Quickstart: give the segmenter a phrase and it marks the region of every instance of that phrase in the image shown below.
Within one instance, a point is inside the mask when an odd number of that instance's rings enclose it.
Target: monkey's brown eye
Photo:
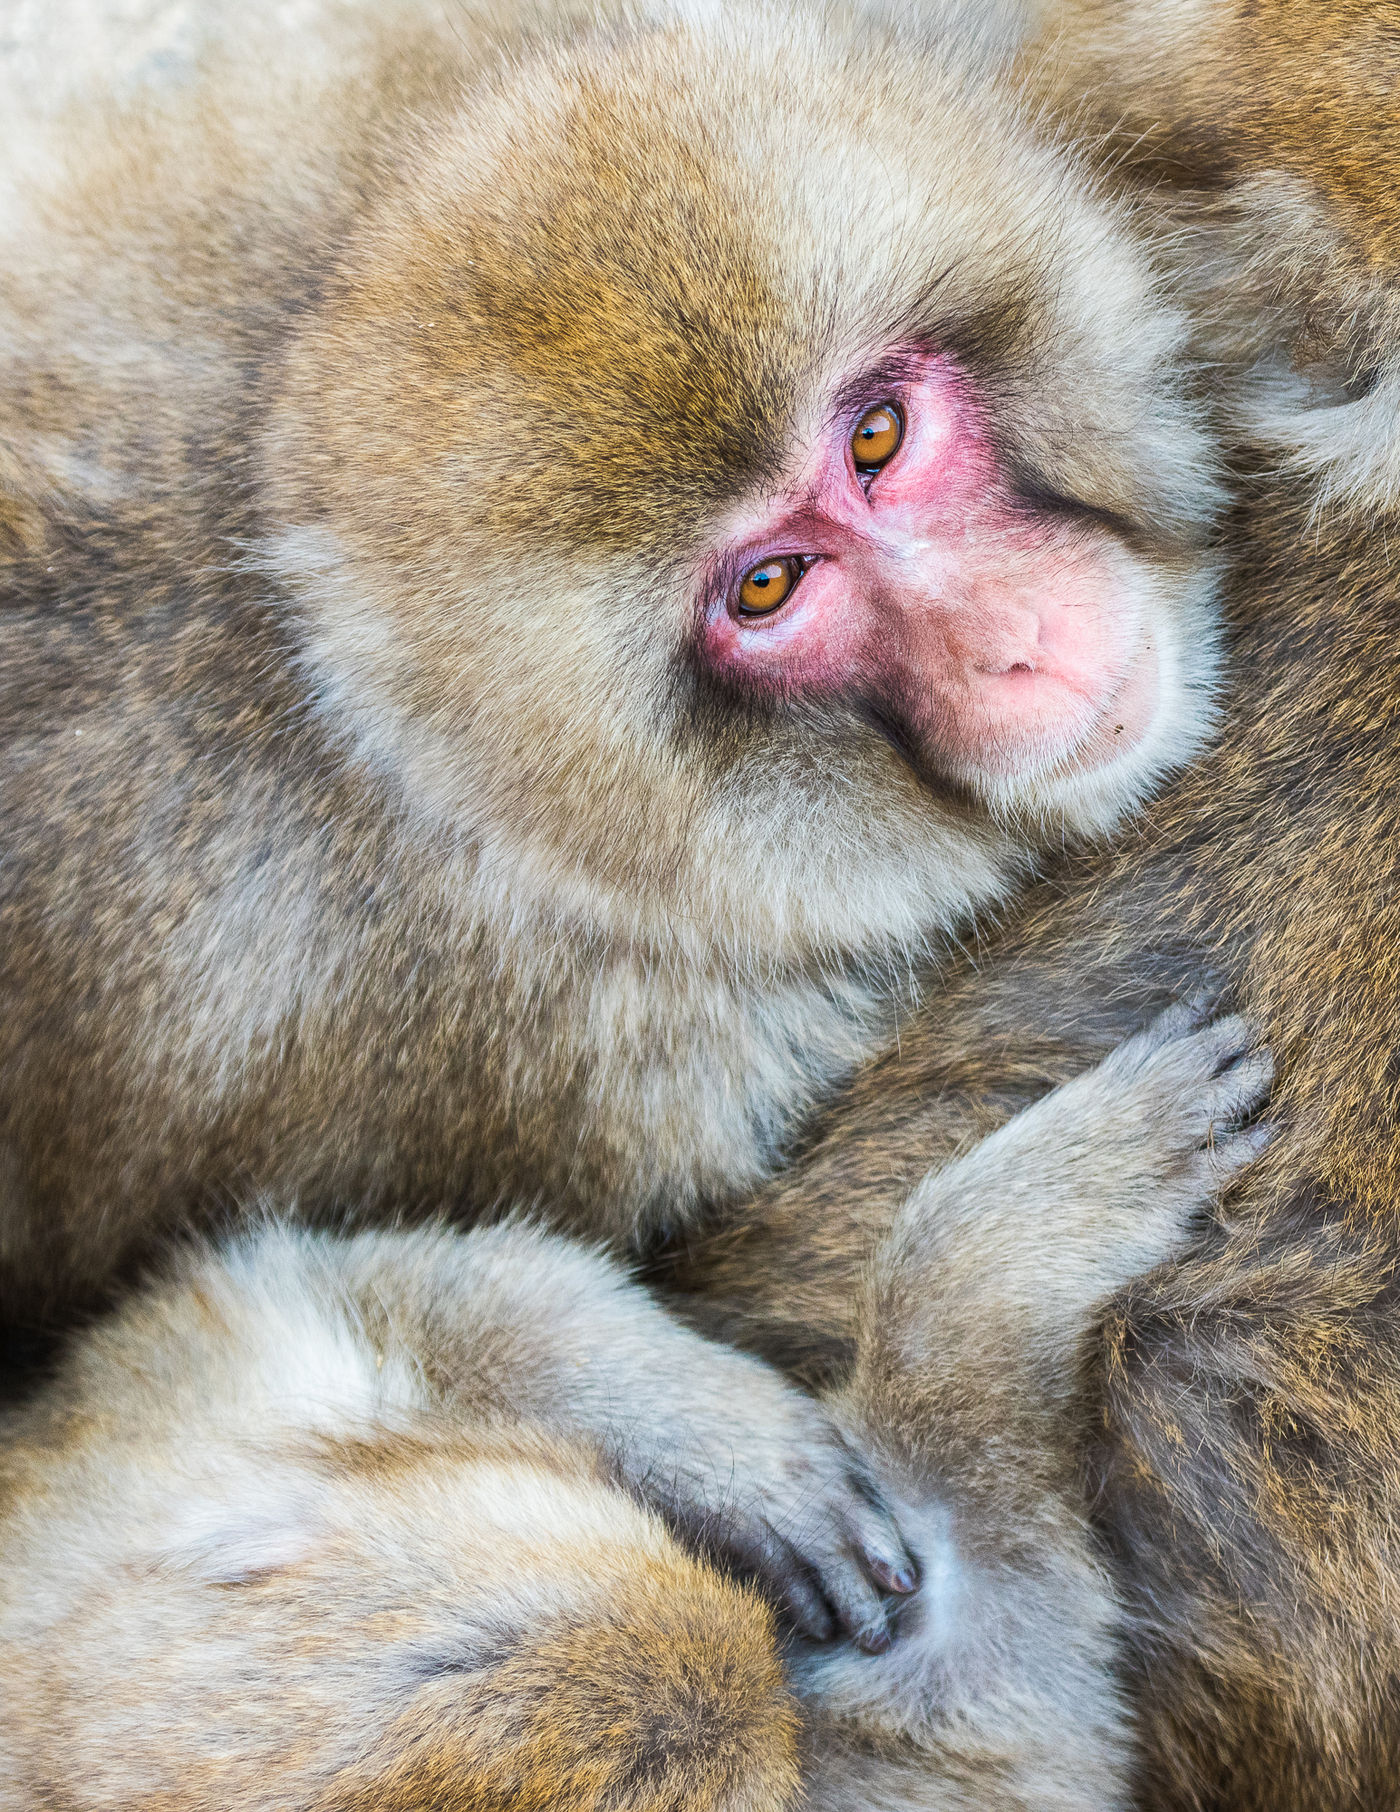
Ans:
[[[765,615],[774,611],[787,600],[805,569],[804,562],[795,557],[778,557],[764,562],[749,570],[742,579],[739,591],[739,604],[741,612],[747,615]]]
[[[857,470],[863,474],[876,471],[888,463],[900,446],[904,430],[903,414],[894,403],[886,403],[870,408],[858,423],[852,437],[852,455]]]

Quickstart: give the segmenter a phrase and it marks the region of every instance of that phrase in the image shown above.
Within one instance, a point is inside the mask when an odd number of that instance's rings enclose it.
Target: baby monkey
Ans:
[[[1215,661],[1212,458],[1179,369],[1180,327],[1118,215],[955,48],[917,47],[873,23],[781,9],[630,18],[429,23],[383,6],[299,60],[268,45],[136,110],[69,118],[6,202],[0,293],[0,1315],[99,1303],[162,1244],[242,1201],[288,1202],[308,1217],[480,1216],[521,1204],[626,1254],[769,1175],[822,1098],[889,1034],[916,963],[975,906],[1002,898],[1044,844],[1109,831],[1207,732]],[[879,1650],[909,1557],[817,1405],[747,1371],[722,1464],[703,1464],[737,1362],[648,1321],[652,1357],[626,1373],[673,1410],[614,1394],[623,1475],[654,1509],[755,1565],[809,1635],[845,1630]],[[557,1422],[588,1424],[588,1364],[556,1367]],[[582,1358],[606,1338],[571,1285],[567,1347]]]
[[[1231,1131],[1264,1100],[1272,1067],[1237,1018],[1209,1024],[1182,1006],[914,1190],[877,1255],[865,1288],[854,1377],[830,1408],[872,1460],[916,1550],[925,1586],[903,1606],[899,1642],[877,1659],[799,1643],[788,1659],[809,1719],[802,1738],[761,1600],[689,1557],[631,1491],[629,1444],[690,1466],[696,1418],[781,1422],[780,1386],[757,1360],[709,1349],[594,1252],[530,1226],[329,1235],[273,1225],[183,1264],[77,1343],[53,1384],[0,1432],[0,1804],[6,1812],[308,1808],[457,1812],[758,1812],[794,1804],[830,1809],[1110,1808],[1123,1803],[1131,1735],[1113,1680],[1118,1614],[1085,1522],[1074,1456],[1077,1351],[1096,1309],[1131,1276],[1178,1251],[1193,1218],[1264,1143],[1264,1130]],[[657,1389],[658,1357],[670,1354],[681,1385]]]

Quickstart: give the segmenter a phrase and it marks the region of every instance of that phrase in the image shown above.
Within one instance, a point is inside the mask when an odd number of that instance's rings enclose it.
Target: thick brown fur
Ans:
[[[1281,1053],[1284,1137],[1192,1256],[1123,1294],[1105,1323],[1085,1441],[1101,1522],[1137,1617],[1133,1685],[1143,1720],[1142,1802],[1154,1808],[1290,1812],[1393,1806],[1400,1772],[1400,1669],[1393,1528],[1400,1499],[1400,925],[1394,889],[1400,837],[1400,695],[1395,659],[1397,518],[1386,467],[1395,414],[1335,400],[1302,466],[1279,476],[1277,418],[1260,424],[1248,380],[1239,383],[1244,500],[1231,527],[1231,694],[1221,747],[1163,799],[1115,854],[1074,864],[1014,923],[982,941],[901,1034],[900,1048],[867,1071],[803,1162],[755,1204],[689,1274],[719,1300],[718,1324],[813,1375],[845,1363],[851,1278],[904,1192],[935,1162],[1107,1048],[1164,997],[1201,975],[1233,993]],[[1203,287],[1203,336],[1310,372],[1320,363],[1345,380],[1359,356],[1384,374],[1397,346],[1385,327],[1394,247],[1393,22],[1382,5],[1050,7],[1053,86],[1074,117],[1124,125],[1111,159],[1125,182],[1141,177],[1178,223],[1181,202],[1234,224]],[[1267,256],[1238,258],[1239,235],[1278,176],[1307,183],[1308,208],[1274,216]],[[1349,251],[1324,281],[1328,245]],[[1375,305],[1341,307],[1342,289]]]
[[[1120,173],[1151,188],[1177,234],[1176,256],[1196,297],[1210,355],[1238,371],[1236,407],[1257,440],[1312,479],[1328,507],[1364,510],[1374,502],[1393,505],[1400,491],[1400,200],[1395,179],[1395,92],[1400,63],[1400,23],[1383,0],[1127,0],[1031,0],[1036,31],[1027,59],[1031,79]]]
[[[770,1175],[811,1110],[885,1038],[915,968],[975,905],[1003,899],[1043,843],[1105,831],[1200,740],[1212,710],[1214,461],[1181,359],[1182,327],[1116,205],[971,64],[839,11],[475,20],[347,10],[322,59],[281,58],[272,40],[162,96],[48,121],[4,198],[0,735],[0,1315],[99,1304],[154,1246],[268,1197],[309,1218],[483,1214],[528,1205],[617,1247],[640,1244]],[[965,363],[1029,509],[1048,495],[1149,599],[1157,665],[1186,649],[1155,753],[1040,778],[998,812],[913,764],[859,702],[736,701],[696,666],[698,579],[731,513],[789,482],[850,376],[912,341]],[[496,1380],[496,1415],[544,1353],[551,1431],[602,1449],[622,1485],[688,1533],[744,1556],[809,1635],[844,1629],[879,1650],[906,1554],[827,1414],[766,1367],[700,1340],[655,1310],[636,1345],[593,1323],[603,1286],[580,1301],[532,1303],[526,1356]],[[790,1721],[757,1608],[667,1549],[677,1623],[644,1591],[612,1606],[640,1657],[628,1673],[603,1606],[500,1673],[501,1743],[373,1765],[360,1793],[423,1799],[451,1791],[522,1804],[778,1804],[787,1792]],[[859,1783],[896,1756],[905,1804],[1074,1804],[1117,1797],[1124,1726],[1112,1679],[1117,1612],[1062,1477],[1048,1509],[1057,1588],[995,1626],[988,1667],[1011,1666],[1010,1706],[988,1701],[986,1743],[929,1765],[920,1691],[835,1743],[832,1779]],[[692,1662],[684,1606],[721,1641],[688,1736],[682,1707],[649,1751],[631,1721],[653,1667],[661,1699]],[[281,1677],[254,1652],[223,1708],[231,1803],[263,1793],[256,1745],[239,1748],[238,1721]],[[16,1761],[21,1805],[84,1791],[78,1751],[39,1732]],[[69,1427],[97,1506],[109,1456],[97,1387]],[[117,1750],[109,1800],[170,1802],[157,1741],[130,1771]],[[200,1613],[132,1661],[199,1678]],[[510,1709],[562,1669],[542,1742]],[[935,1715],[984,1727],[976,1665]],[[1045,1662],[1047,1626],[1075,1653],[1022,1695],[1017,1666]],[[107,1688],[84,1700],[78,1642],[63,1683],[102,1726]],[[592,1753],[612,1715],[636,1776]],[[31,1637],[30,1560],[17,1559],[17,1618]],[[179,1729],[198,1792],[199,1722]],[[117,1560],[140,1611],[162,1601]],[[1082,1745],[1064,1751],[1059,1728],[1081,1707]],[[722,1741],[750,1694],[748,1741]]]
[[[1116,214],[995,89],[877,29],[781,14],[732,26],[634,23],[496,52],[492,33],[401,35],[321,71],[219,80],[143,117],[68,122],[57,163],[17,201],[7,291],[5,660],[4,1285],[14,1303],[94,1297],[167,1231],[266,1191],[314,1213],[486,1209],[521,1200],[620,1244],[762,1179],[820,1098],[885,1036],[910,970],[973,903],[1004,897],[1031,845],[1069,830],[1105,830],[1136,791],[1077,818],[1032,797],[1011,824],[933,790],[854,712],[730,712],[676,659],[690,629],[685,575],[726,506],[775,481],[833,372],[909,333],[955,349],[978,373],[1017,465],[1189,597],[1209,680],[1212,463],[1177,361],[1180,327]],[[996,1606],[988,1649],[909,1681],[837,1655],[808,1760],[831,1805],[1111,1805],[1121,1794],[1125,1724],[1112,1682],[1118,1611],[1078,1511],[1078,1476],[1013,1418],[978,1487]],[[958,1353],[948,1392],[892,1387],[908,1358],[896,1349],[850,1415],[918,1506],[940,1506],[940,1454],[985,1408]],[[628,1787],[579,1760],[599,1735],[570,1694],[596,1652],[627,1711],[643,1691],[591,1609],[565,1669],[546,1749],[499,1747],[542,1806]],[[754,1801],[782,1801],[791,1711],[765,1684],[757,1612],[675,1558],[667,1579],[700,1622],[734,1613],[735,1681],[756,1694]],[[811,1405],[770,1383],[780,1428],[751,1483],[764,1510],[798,1454],[820,1453],[819,1529],[844,1463]],[[650,1503],[676,1510],[643,1462],[675,1441],[632,1379],[606,1395],[610,1433],[648,1424],[623,1478]],[[968,1279],[946,1317],[1001,1310],[937,1244],[929,1291],[888,1290],[868,1317],[877,1351],[947,1276]],[[480,1755],[401,1770],[396,1756],[363,1793],[497,1792]],[[1024,1387],[1062,1402],[1078,1320]],[[1093,1185],[1122,1212],[1083,1126],[1069,1224]],[[644,1643],[680,1643],[644,1595],[618,1601]],[[736,1728],[732,1681],[723,1669],[704,1732]],[[1156,1253],[1104,1271],[1088,1238],[1088,1276],[1105,1289]],[[992,1525],[993,1481],[1028,1473]],[[579,1411],[587,1394],[565,1372],[551,1401]],[[709,1470],[698,1504],[726,1516]],[[54,1798],[37,1762],[24,1790]]]
[[[486,1214],[527,1206],[625,1250],[770,1174],[805,1116],[883,1037],[919,961],[974,905],[1003,897],[1047,837],[1105,832],[1208,728],[1215,668],[1212,457],[1179,360],[1182,327],[1118,212],[972,62],[839,12],[496,17],[407,6],[329,16],[316,54],[273,33],[159,93],[60,114],[33,129],[4,198],[0,431],[6,447],[0,691],[0,1320],[97,1304],[160,1242],[267,1196],[319,1219]],[[705,659],[701,627],[736,514],[782,494],[859,381],[913,344],[963,361],[1019,485],[1062,500],[1160,674],[1150,735],[1098,763],[1050,762],[982,798],[909,760],[854,671],[837,694],[748,690]],[[817,1530],[861,1517],[847,1453],[817,1442],[829,1465],[800,1546],[827,1586]],[[786,1409],[745,1487],[778,1492],[810,1425]],[[873,1640],[881,1618],[867,1580],[836,1622]],[[702,1502],[660,1507],[725,1520],[710,1473]],[[839,1573],[865,1564],[844,1537],[827,1556]],[[898,166],[873,155],[903,119]]]
[[[1034,845],[1087,823],[1033,795],[1010,823],[924,781],[857,709],[737,707],[690,671],[694,571],[729,509],[777,482],[841,371],[913,333],[961,350],[1001,414],[997,430],[1038,485],[1113,523],[1206,646],[1214,476],[1176,356],[1180,327],[1115,213],[1000,93],[945,54],[851,20],[632,21],[573,34],[558,18],[428,21],[415,9],[355,14],[321,62],[255,39],[246,66],[45,125],[6,204],[0,430],[4,871],[0,886],[0,1297],[12,1315],[95,1297],[168,1232],[265,1191],[310,1213],[473,1212],[524,1202],[625,1245],[758,1183],[821,1099],[884,1037],[916,965],[975,902],[1002,898]],[[1208,716],[1210,655],[1185,689],[1182,756]],[[1155,774],[1086,806],[1088,829],[1106,829]]]
[[[520,1223],[477,1230],[326,1235],[274,1225],[186,1261],[74,1345],[53,1383],[0,1425],[0,1803],[6,1812],[200,1812],[205,1807],[442,1808],[444,1812],[780,1812],[799,1796],[797,1717],[765,1607],[688,1556],[626,1489],[648,1460],[651,1498],[682,1495],[683,1474],[717,1466],[772,1424],[762,1402],[785,1389],[769,1367],[684,1329],[601,1254]],[[1122,1615],[1088,1530],[1068,1433],[1078,1398],[1075,1360],[1096,1301],[1173,1250],[1219,1185],[1257,1153],[1259,1134],[1230,1130],[1267,1092],[1272,1063],[1238,1019],[1209,1024],[1184,1007],[911,1195],[862,1293],[856,1373],[833,1407],[895,1502],[925,1572],[922,1592],[904,1595],[896,1641],[877,1653],[800,1642],[789,1649],[792,1680],[808,1702],[801,1799],[811,1812],[1105,1812],[1122,1804],[1131,1733],[1114,1668]],[[750,1486],[737,1466],[728,1483],[741,1508]]]

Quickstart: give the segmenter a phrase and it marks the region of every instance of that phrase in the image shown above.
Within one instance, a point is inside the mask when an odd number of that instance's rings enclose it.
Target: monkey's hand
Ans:
[[[392,1304],[399,1336],[417,1319],[426,1363],[456,1413],[517,1419],[595,1449],[616,1478],[704,1551],[739,1565],[782,1605],[801,1634],[822,1641],[844,1631],[872,1652],[889,1645],[889,1601],[915,1589],[916,1567],[863,1466],[823,1408],[762,1361],[705,1338],[679,1322],[606,1255],[519,1221],[429,1243],[420,1235],[421,1307],[407,1308],[400,1258],[380,1275],[370,1265],[378,1244],[362,1238],[355,1250],[368,1255],[362,1288],[369,1301]]]
[[[1062,1264],[1079,1269],[1094,1295],[1103,1296],[1172,1254],[1210,1209],[1221,1190],[1259,1155],[1272,1136],[1272,1127],[1251,1122],[1268,1097],[1275,1073],[1272,1056],[1242,1016],[1213,1019],[1202,1005],[1184,1001],[1166,1011],[1092,1070],[1064,1085],[1014,1119],[970,1156],[1015,1168],[1015,1185],[1001,1197],[1025,1206],[1026,1231],[1043,1252],[1020,1261],[1027,1279],[1053,1291],[1053,1278]]]
[[[657,1343],[627,1416],[614,1435],[614,1450],[621,1472],[684,1536],[717,1558],[734,1562],[780,1602],[798,1633],[819,1643],[844,1633],[870,1654],[890,1647],[892,1603],[917,1588],[918,1570],[863,1464],[819,1404],[796,1390],[764,1363],[679,1330],[686,1343]]]
[[[975,1370],[985,1380],[977,1399],[986,1403],[992,1378],[1014,1394],[1032,1390],[1054,1397],[1071,1386],[1074,1347],[1100,1305],[1128,1280],[1177,1251],[1222,1188],[1263,1150],[1273,1129],[1249,1121],[1269,1096],[1273,1058],[1239,1016],[1208,1021],[1201,1007],[1180,1003],[1087,1072],[1043,1097],[955,1162],[931,1173],[907,1200],[874,1265],[863,1323],[861,1367],[871,1381],[882,1372],[932,1385]]]

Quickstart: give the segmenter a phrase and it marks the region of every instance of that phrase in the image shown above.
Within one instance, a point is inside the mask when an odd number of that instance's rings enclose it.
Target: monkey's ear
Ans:
[[[241,1471],[229,1479],[227,1496],[219,1488],[204,1489],[169,1507],[170,1513],[151,1558],[156,1570],[183,1573],[199,1583],[220,1586],[248,1585],[306,1562],[322,1547],[330,1529],[316,1501],[309,1480],[283,1477],[257,1479]]]

